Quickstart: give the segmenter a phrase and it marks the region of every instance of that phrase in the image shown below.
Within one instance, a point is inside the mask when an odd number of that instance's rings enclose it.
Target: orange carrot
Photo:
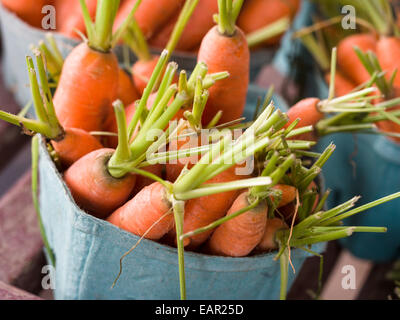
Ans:
[[[143,0],[134,16],[137,21],[140,28],[147,39],[151,38],[164,24],[168,22],[171,17],[180,9],[184,2],[184,0]],[[115,21],[114,27],[116,28],[120,27],[123,21],[124,21],[135,4],[136,0],[127,0],[122,4]]]
[[[81,13],[81,9],[80,5],[79,0],[55,0],[55,6],[57,17],[57,31],[65,35],[65,36],[74,38],[81,39],[80,35],[75,31],[78,31],[85,35],[85,25],[83,17]],[[85,0],[89,13],[91,18],[94,18],[96,12],[97,4],[97,0]]]
[[[236,1],[230,6],[232,10],[227,10],[227,1],[233,0],[227,0],[220,3],[220,12],[219,25],[212,28],[207,34],[202,41],[198,56],[198,60],[207,64],[209,73],[213,73],[226,71],[230,73],[230,77],[215,84],[209,91],[209,99],[203,115],[203,124],[209,123],[218,112],[222,111],[221,123],[229,122],[237,119],[241,117],[246,103],[247,90],[249,82],[249,68],[250,54],[246,38],[243,32],[235,26],[237,15],[241,8],[242,1]]]
[[[158,55],[153,55],[148,59],[143,59],[139,60],[133,64],[132,69],[132,75],[134,84],[139,93],[142,94],[147,85],[148,82],[153,72],[155,67],[157,64],[159,57]]]
[[[379,40],[377,44],[377,49],[376,53],[379,61],[383,70],[387,72],[386,75],[389,80],[391,76],[396,69],[398,71],[393,83],[395,86],[400,87],[400,78],[399,71],[400,65],[398,59],[400,52],[400,39],[395,37],[388,37],[382,36]]]
[[[108,119],[112,111],[111,103],[117,99],[119,71],[117,57],[112,53],[103,53],[99,51],[91,49],[86,43],[82,43],[73,49],[66,59],[62,71],[59,83],[54,98],[54,102],[59,120],[64,127],[70,127],[79,128],[88,131],[103,131],[106,127]]]
[[[141,26],[139,22],[134,19],[131,22],[131,27],[125,35],[124,39],[139,59],[134,64],[132,68],[132,72],[134,83],[139,92],[142,94],[160,56],[151,54],[146,39],[146,31]],[[177,23],[174,27],[165,50],[168,50],[168,60],[175,49],[178,42],[184,30],[198,3],[198,0],[188,0],[185,4],[182,10],[178,15],[178,19]],[[173,6],[175,1],[170,1],[169,5]],[[148,0],[146,5],[152,1]],[[157,4],[158,7],[161,4]]]
[[[335,92],[336,96],[343,96],[349,93],[354,90],[354,89],[357,85],[353,83],[353,81],[347,78],[344,74],[339,71],[337,71],[335,75]],[[331,73],[327,73],[325,76],[325,79],[328,84],[330,84]]]
[[[39,86],[32,58],[28,56],[27,59],[28,70],[31,86],[31,92],[35,110],[38,120],[33,120],[0,111],[0,118],[13,124],[24,128],[24,132],[40,133],[49,140],[57,154],[59,160],[63,168],[67,168],[83,156],[93,151],[103,147],[97,139],[84,130],[73,128],[63,128],[60,124],[56,116],[51,94],[45,71],[44,60],[43,56],[39,51],[35,51],[38,74],[41,84],[41,91]]]
[[[265,231],[267,223],[268,206],[266,202],[264,201],[254,208],[224,223],[216,229],[207,243],[207,249],[211,254],[235,257],[243,257],[248,255],[261,241]],[[247,208],[250,204],[248,192],[242,192],[236,199],[228,211],[227,216],[228,216],[242,209]]]
[[[286,126],[287,127],[294,121],[297,119],[301,119],[297,126],[299,128],[317,124],[317,122],[324,118],[324,114],[318,110],[318,103],[321,101],[317,98],[306,98],[301,100],[296,104],[290,108],[287,114],[290,120]],[[296,139],[303,140],[309,140],[313,141],[317,139],[313,133],[307,133],[296,137]]]
[[[223,217],[231,206],[240,191],[238,190],[207,196],[187,201],[185,208],[185,212],[183,230],[183,234],[205,226]],[[245,176],[237,176],[235,171],[237,167],[235,166],[210,179],[207,183],[218,183],[234,181],[239,179],[246,178]],[[189,238],[186,244],[189,250],[194,250],[206,241],[212,233],[211,230]]]
[[[117,99],[118,91],[119,68],[117,58],[110,50],[117,40],[112,33],[112,24],[119,1],[99,0],[96,16],[96,25],[91,21],[85,1],[81,0],[88,36],[88,43],[83,43],[74,48],[65,60],[57,89],[54,98],[57,115],[61,123],[65,127],[79,128],[88,131],[105,131],[113,114],[112,103]],[[101,24],[106,25],[103,29]],[[120,36],[117,32],[116,37]]]
[[[140,95],[131,78],[130,75],[121,68],[119,70],[119,80],[118,97],[123,103],[123,104],[127,106],[133,103],[140,98]]]
[[[338,65],[341,71],[350,79],[357,85],[367,82],[370,78],[370,76],[363,66],[354,50],[354,47],[358,47],[363,53],[369,51],[376,52],[377,42],[375,35],[371,34],[363,33],[365,34],[357,34],[349,36],[340,41],[337,47]]]
[[[136,176],[132,174],[128,174],[123,177],[118,179],[111,176],[107,169],[106,165],[116,150],[104,148],[90,153],[80,159],[71,166],[64,174],[64,179],[71,192],[74,199],[78,205],[89,213],[99,218],[105,218],[128,200],[134,186],[136,180]]]
[[[280,184],[275,186],[272,189],[281,191],[282,195],[280,201],[277,206],[277,208],[279,208],[285,206],[295,200],[296,196],[296,188],[292,186]]]
[[[264,234],[256,249],[262,251],[269,251],[276,250],[279,246],[275,238],[276,232],[282,229],[287,229],[288,227],[286,223],[282,220],[278,218],[273,218],[275,219],[269,219],[267,222],[266,227],[264,230]]]
[[[176,49],[182,51],[190,51],[199,45],[206,34],[214,25],[213,15],[218,12],[218,0],[200,0],[192,16],[182,34],[181,38],[177,44]],[[180,14],[176,14],[176,16],[156,34],[151,38],[150,43],[153,46],[157,48],[164,48],[167,44]]]
[[[300,0],[249,0],[245,2],[243,9],[238,18],[238,26],[247,34],[254,32],[278,20],[287,16],[292,19],[297,12],[300,6]],[[277,36],[264,42],[267,45],[274,45],[280,40],[281,36]]]
[[[39,28],[41,28],[41,25],[44,14],[42,14],[42,9],[45,5],[49,4],[51,5],[53,1],[49,0],[1,0],[4,7],[13,12],[19,17],[26,22],[32,26]]]
[[[153,226],[154,222],[163,217],[166,213],[171,212],[171,214],[166,216],[158,223],[146,234],[145,238],[153,240],[157,240],[163,237],[173,226],[174,217],[172,213],[172,209],[171,204],[167,197],[164,186],[157,181],[141,190],[135,197],[117,210],[108,218],[108,221],[118,226],[123,229],[139,236],[143,235]]]
[[[64,134],[60,140],[53,140],[51,143],[59,158],[63,167],[68,168],[69,167],[78,160],[87,154],[93,151],[103,148],[102,144],[95,137],[91,135],[87,132],[81,129],[73,128],[65,128]]]

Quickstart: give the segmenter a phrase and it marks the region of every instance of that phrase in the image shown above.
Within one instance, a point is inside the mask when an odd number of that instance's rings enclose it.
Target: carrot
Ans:
[[[367,33],[357,34],[349,36],[340,41],[337,47],[338,65],[341,71],[350,79],[357,85],[363,84],[369,80],[370,76],[368,72],[363,68],[362,64],[354,51],[354,47],[358,47],[361,51],[365,52],[370,51],[375,52],[377,48],[377,41],[375,35]]]
[[[83,17],[81,13],[81,8],[78,0],[55,0],[55,6],[57,17],[57,31],[63,34],[68,37],[79,39],[81,38],[78,32],[85,34],[85,25]],[[91,19],[95,17],[97,5],[97,0],[85,0]]]
[[[207,243],[207,247],[211,254],[235,257],[243,257],[248,255],[261,241],[267,224],[268,204],[264,201],[254,208],[233,219],[226,222],[216,229]],[[242,192],[236,199],[228,211],[227,216],[228,216],[250,205],[249,196],[248,192]]]
[[[207,196],[191,200],[188,201],[185,206],[185,212],[183,228],[183,234],[200,228],[206,226],[212,222],[221,218],[224,216],[238,195],[240,191],[237,190],[233,191]],[[237,176],[235,172],[236,167],[234,167],[221,173],[212,179],[211,179],[206,183],[219,183],[235,181],[237,180],[246,178],[246,176]],[[212,230],[195,236],[188,239],[186,246],[189,250],[193,250],[197,248],[206,241],[212,233]]]
[[[73,164],[66,172],[64,178],[78,205],[83,209],[100,218],[105,218],[127,201],[131,194],[136,182],[136,176],[131,172],[144,172],[137,167],[145,160],[147,150],[154,142],[147,139],[148,133],[154,130],[164,130],[171,119],[185,101],[182,93],[178,93],[173,103],[168,109],[164,110],[167,102],[176,91],[176,86],[171,86],[166,92],[160,103],[152,109],[140,128],[136,136],[131,143],[131,134],[127,127],[127,121],[122,101],[115,101],[114,106],[118,127],[118,145],[115,150],[106,148],[90,153]],[[166,53],[163,53],[145,94],[139,102],[132,121],[139,118],[147,102],[148,93],[152,91],[154,84],[166,62]],[[174,72],[175,68],[168,67],[166,74]]]
[[[71,166],[64,174],[64,179],[71,192],[72,195],[77,204],[83,209],[96,217],[104,219],[111,213],[123,204],[129,197],[133,189],[136,180],[136,176],[132,174],[128,174],[121,178],[115,178],[107,170],[107,165],[116,150],[110,149],[101,149],[90,153],[80,159]]]
[[[273,23],[282,18],[286,17],[293,18],[299,9],[300,5],[300,0],[246,0],[238,19],[238,27],[242,29],[247,34],[251,33]],[[277,36],[264,42],[265,45],[272,45],[277,44],[281,37],[282,36]]]
[[[52,0],[1,0],[4,7],[13,12],[19,17],[26,22],[32,26],[39,28],[41,28],[43,16],[42,11],[43,7],[48,4],[52,4]]]
[[[140,28],[143,32],[146,39],[151,38],[164,24],[168,22],[171,17],[183,6],[185,0],[143,0],[134,16]],[[115,21],[115,28],[120,27],[122,23],[126,18],[137,0],[127,0],[122,4]]]
[[[240,194],[233,203],[225,217],[219,220],[220,224],[210,238],[206,246],[206,250],[212,254],[236,257],[240,257],[248,255],[256,247],[263,237],[267,222],[268,212],[269,207],[266,198],[271,188],[275,188],[278,181],[282,179],[286,172],[292,165],[295,159],[295,155],[290,155],[279,167],[274,170],[269,167],[265,167],[261,175],[263,177],[269,175],[270,183],[268,186],[254,186],[247,191]]]
[[[335,92],[336,96],[343,96],[351,92],[356,88],[356,84],[342,73],[339,70],[335,75]],[[325,79],[328,84],[330,84],[331,73],[330,72],[325,75]]]
[[[281,197],[279,202],[277,206],[277,208],[283,207],[295,200],[296,196],[296,188],[292,186],[280,184],[279,184],[275,186],[271,189],[277,190],[281,192]]]
[[[203,115],[203,124],[209,123],[214,116],[220,111],[222,111],[221,123],[228,122],[238,119],[242,114],[245,106],[248,86],[249,82],[249,62],[250,57],[249,48],[243,31],[235,26],[235,22],[241,8],[242,0],[236,1],[232,4],[232,0],[223,0],[219,2],[219,24],[211,29],[203,39],[201,45],[198,56],[198,60],[207,64],[209,73],[214,73],[224,71],[229,72],[230,78],[220,81],[209,90],[209,99]],[[232,10],[227,11],[228,5]]]
[[[112,24],[119,1],[99,0],[95,25],[91,20],[85,2],[81,0],[89,41],[81,44],[74,48],[65,60],[57,89],[54,98],[57,115],[61,123],[65,127],[79,128],[88,131],[104,131],[113,115],[111,103],[117,99],[119,71],[117,58],[110,50],[115,43],[120,33],[111,36]],[[133,14],[135,7],[131,13]]]
[[[166,216],[149,231],[146,235],[146,239],[157,240],[164,236],[173,226],[174,217],[172,213],[172,207],[167,194],[163,185],[159,182],[155,182],[141,190],[135,197],[113,213],[108,219],[108,221],[129,232],[139,235],[145,234],[155,222],[171,211],[171,214]]]
[[[274,219],[269,219],[264,230],[264,233],[261,240],[258,244],[256,248],[257,250],[265,252],[274,250],[278,249],[279,245],[275,237],[277,231],[283,229],[288,229],[288,227],[286,223],[281,219],[277,218],[272,218]]]
[[[118,99],[122,101],[124,105],[129,105],[133,103],[140,98],[140,95],[136,87],[135,87],[131,77],[130,76],[124,69],[120,68],[119,71],[119,77],[118,84],[119,82],[118,93]]]
[[[146,39],[145,32],[141,27],[139,22],[134,19],[131,22],[131,27],[125,35],[124,40],[128,44],[139,60],[135,62],[132,68],[132,74],[134,83],[139,92],[142,93],[147,84],[148,81],[160,56],[151,54]],[[197,5],[199,0],[188,0],[185,4],[179,15],[177,23],[174,27],[166,48],[169,54],[168,59],[174,50],[184,30],[186,25],[193,13]]]
[[[218,12],[218,0],[200,0],[198,5],[183,32],[181,38],[176,46],[176,50],[185,51],[189,51],[200,45],[203,38],[209,30],[213,27],[214,24],[213,15]],[[164,48],[167,44],[169,39],[178,20],[179,14],[176,14],[176,16],[156,34],[151,38],[149,43],[156,48]]]
[[[300,119],[298,127],[315,126],[318,122],[324,118],[324,114],[318,110],[318,105],[321,101],[317,98],[306,98],[301,100],[289,109],[287,113],[290,120],[286,127],[288,127],[291,123],[297,119]],[[314,141],[316,138],[314,133],[307,133],[296,137],[296,139],[303,140],[309,140]]]
[[[392,37],[382,36],[379,40],[377,44],[376,54],[381,65],[383,70],[387,72],[386,74],[388,81],[395,70],[399,71],[400,65],[398,61],[398,57],[400,53],[400,39],[396,37]],[[395,77],[393,84],[398,87],[400,87],[400,77],[398,71]]]
[[[47,139],[51,140],[51,144],[56,152],[63,168],[67,168],[83,156],[93,151],[103,147],[97,139],[84,130],[73,128],[63,128],[56,117],[51,94],[45,72],[44,60],[42,55],[39,51],[35,51],[38,73],[41,83],[41,92],[39,87],[33,62],[31,57],[27,56],[27,62],[31,86],[31,91],[38,120],[32,120],[0,111],[0,118],[15,125],[23,127],[25,133],[30,132],[43,134]]]

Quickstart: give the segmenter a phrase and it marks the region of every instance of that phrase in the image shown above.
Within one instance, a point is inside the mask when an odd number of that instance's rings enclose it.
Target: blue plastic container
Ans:
[[[90,216],[77,207],[68,189],[49,156],[42,141],[40,148],[40,206],[47,235],[51,246],[55,253],[57,264],[55,290],[55,299],[179,299],[178,261],[176,249],[147,240],[143,240],[136,250],[125,259],[123,273],[115,288],[110,288],[119,270],[119,259],[139,238],[108,223]],[[280,287],[280,263],[273,260],[275,253],[243,258],[232,258],[209,256],[196,253],[186,252],[185,261],[188,299],[210,300],[227,299],[239,300],[258,299],[278,299]],[[246,115],[252,115],[258,97],[262,98],[265,92],[254,87],[250,88]],[[295,249],[292,253],[292,260],[296,270],[300,270],[309,253]],[[323,252],[325,244],[313,245],[313,250]],[[276,105],[287,109],[279,97],[274,97]],[[289,270],[289,289],[296,276]]]
[[[400,145],[395,143],[384,137],[368,134],[353,134],[344,133],[327,136],[321,139],[317,147],[317,151],[323,151],[330,142],[334,142],[337,147],[334,153],[324,167],[325,187],[333,190],[326,204],[331,208],[348,200],[358,195],[362,196],[357,205],[361,205],[396,192],[400,191]],[[374,234],[370,233],[356,234],[348,238],[339,241],[356,256],[360,258],[378,262],[392,261],[400,257],[400,198],[345,220],[346,225],[373,226],[381,226],[389,228],[386,234]],[[284,40],[282,49],[274,60],[274,64],[282,74],[300,79],[304,97],[328,98],[328,87],[312,58],[305,49],[296,41],[291,40],[289,33]],[[304,5],[304,12],[310,12],[298,19],[295,28],[299,29],[310,24],[314,5],[305,0]],[[305,72],[300,75],[295,73],[300,69],[296,66],[291,64],[291,60],[300,64]]]

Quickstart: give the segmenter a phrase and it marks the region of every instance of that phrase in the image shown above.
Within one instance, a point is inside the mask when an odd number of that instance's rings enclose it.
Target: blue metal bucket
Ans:
[[[40,148],[40,206],[47,235],[51,246],[55,253],[57,264],[55,280],[55,299],[179,299],[178,261],[176,249],[145,239],[124,261],[123,273],[116,286],[111,290],[112,284],[119,271],[119,260],[140,238],[115,227],[107,222],[94,218],[78,208],[61,176],[55,167],[42,141]],[[219,257],[187,252],[185,256],[185,261],[188,299],[219,300],[278,299],[280,288],[280,263],[273,260],[274,254],[267,254],[243,258],[235,258]],[[264,96],[264,91],[252,86],[249,91],[249,96],[246,114],[250,115],[254,113],[255,102]],[[298,271],[309,254],[301,250],[292,250],[292,262]],[[285,105],[278,96],[274,98],[277,106],[286,109]],[[321,252],[325,249],[324,243],[312,247],[314,251]],[[289,289],[295,278],[293,273],[289,271]]]

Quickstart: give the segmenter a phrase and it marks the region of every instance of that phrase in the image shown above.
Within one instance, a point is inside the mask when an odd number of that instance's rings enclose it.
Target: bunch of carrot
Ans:
[[[342,35],[333,45],[337,46],[337,54],[338,70],[334,75],[330,75],[328,50],[332,43],[329,39],[325,41],[317,41],[316,39],[323,39],[332,38],[331,29],[342,20],[334,17],[298,32],[297,35],[311,52],[325,74],[325,78],[328,83],[334,83],[335,92],[340,96],[348,94],[367,84],[376,86],[379,90],[382,98],[371,100],[371,104],[375,106],[380,114],[380,121],[375,121],[377,126],[382,133],[389,135],[390,139],[399,142],[398,135],[400,131],[399,122],[395,112],[399,109],[395,103],[399,97],[398,92],[399,81],[397,56],[400,51],[400,35],[391,6],[390,2],[386,0],[377,2],[368,0],[363,2],[363,6],[358,6],[357,1],[348,1],[356,6],[363,18],[357,18],[357,22],[363,31],[347,35],[338,27],[336,32]],[[370,121],[376,114],[372,109],[369,117],[365,116]],[[388,107],[380,110],[384,105]],[[386,116],[381,116],[384,111]],[[329,31],[323,32],[324,29]],[[316,34],[315,38],[312,33]],[[325,6],[321,3],[321,7]]]

